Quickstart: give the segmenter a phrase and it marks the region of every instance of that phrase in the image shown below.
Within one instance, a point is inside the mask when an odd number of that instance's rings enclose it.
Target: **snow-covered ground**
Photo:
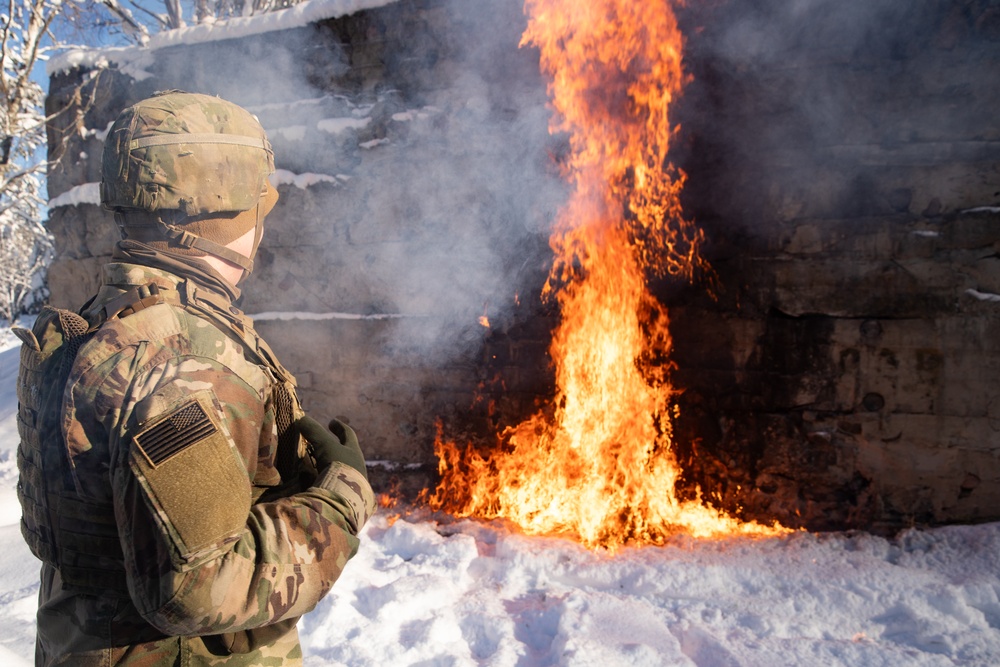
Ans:
[[[500,525],[430,516],[417,510],[395,521],[384,509],[364,530],[362,548],[328,598],[299,624],[308,666],[442,666],[483,665],[530,667],[565,665],[616,667],[625,665],[723,667],[746,666],[1000,666],[1000,523],[909,531],[889,540],[865,534],[799,534],[766,540],[700,541],[681,537],[666,547],[630,549],[609,557],[560,539],[525,537]],[[33,625],[38,565],[19,538],[14,451],[16,447],[14,380],[18,363],[14,337],[0,329],[0,543],[0,666],[29,665],[33,654]]]

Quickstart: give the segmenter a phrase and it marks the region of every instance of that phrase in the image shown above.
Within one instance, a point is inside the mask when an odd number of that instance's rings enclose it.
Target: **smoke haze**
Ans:
[[[160,50],[155,68],[157,85],[217,94],[246,106],[260,118],[275,148],[277,168],[312,183],[308,188],[283,187],[283,199],[269,219],[259,267],[245,287],[246,311],[334,311],[373,316],[402,315],[387,322],[387,348],[441,361],[477,349],[486,333],[478,318],[486,314],[492,327],[502,326],[519,296],[538,289],[546,268],[548,226],[566,195],[550,154],[559,148],[548,132],[545,87],[537,68],[537,54],[517,47],[525,22],[519,1],[493,0],[486,2],[433,2],[394,4],[316,26],[260,37]],[[212,67],[191,66],[210,61]]]
[[[886,166],[916,168],[940,161],[942,149],[958,157],[979,158],[969,140],[983,139],[982,131],[994,126],[993,114],[976,89],[997,87],[996,79],[973,67],[952,67],[958,60],[973,61],[1000,35],[997,12],[980,3],[886,0],[874,2],[822,0],[766,1],[693,4],[682,13],[688,51],[687,64],[694,77],[680,106],[685,152],[680,158],[692,176],[686,198],[695,215],[709,224],[741,228],[752,238],[775,222],[812,218],[848,217],[928,210],[933,194],[920,192],[899,175],[894,180],[884,172]]]

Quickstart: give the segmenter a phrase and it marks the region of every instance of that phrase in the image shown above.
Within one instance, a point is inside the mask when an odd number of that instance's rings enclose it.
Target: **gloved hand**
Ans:
[[[329,431],[314,419],[308,416],[303,416],[295,422],[299,432],[311,446],[313,456],[316,460],[318,470],[322,471],[335,461],[345,463],[359,472],[368,480],[365,462],[356,434],[349,426],[338,420],[334,419],[329,422]]]

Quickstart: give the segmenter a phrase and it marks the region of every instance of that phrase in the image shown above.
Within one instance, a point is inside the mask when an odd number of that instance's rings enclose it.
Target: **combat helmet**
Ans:
[[[240,266],[249,274],[262,233],[262,221],[277,201],[277,193],[267,179],[274,170],[273,152],[260,122],[245,109],[217,97],[174,90],[157,94],[125,109],[112,125],[105,143],[102,164],[101,204],[114,213],[123,237],[152,245],[165,252],[186,255],[212,254]],[[257,230],[250,259],[224,246],[252,230]]]

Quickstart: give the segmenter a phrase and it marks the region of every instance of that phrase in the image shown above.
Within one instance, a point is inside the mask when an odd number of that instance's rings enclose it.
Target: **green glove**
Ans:
[[[314,419],[308,416],[303,416],[295,422],[299,432],[311,446],[312,454],[316,460],[318,470],[322,471],[335,461],[345,463],[359,472],[368,480],[365,462],[356,434],[349,426],[338,420],[334,419],[329,422],[329,431]]]

